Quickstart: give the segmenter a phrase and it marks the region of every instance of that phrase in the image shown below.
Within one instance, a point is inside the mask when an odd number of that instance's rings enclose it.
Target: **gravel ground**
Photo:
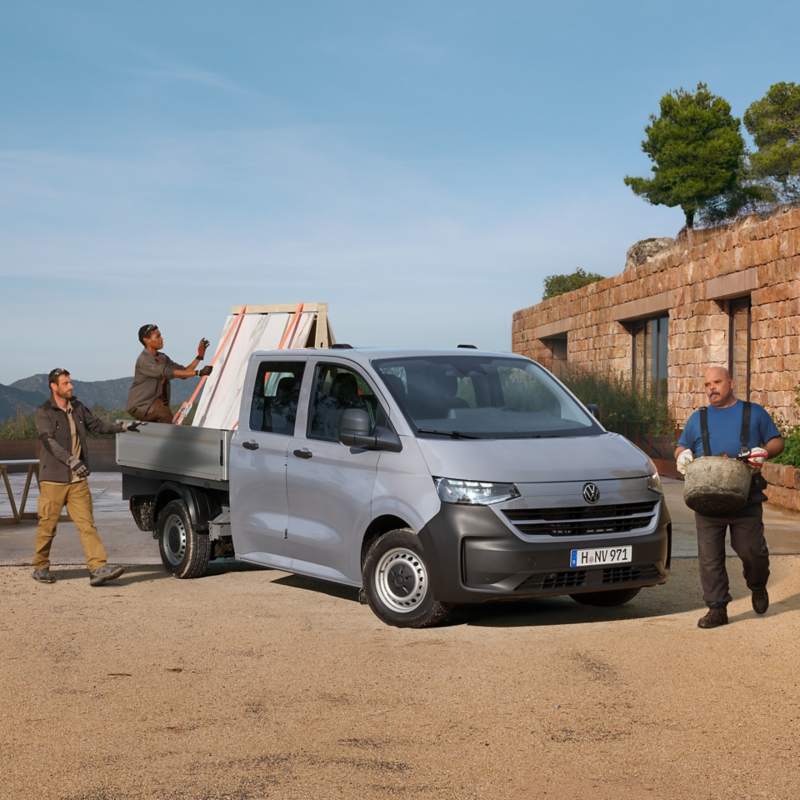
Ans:
[[[796,798],[800,774],[797,611],[800,606],[800,557],[773,557],[772,606],[764,618],[753,614],[737,561],[729,560],[734,598],[729,626],[706,632],[695,627],[702,610],[696,560],[678,559],[668,584],[644,592],[621,609],[589,609],[563,598],[458,608],[443,627],[420,631],[393,629],[380,623],[351,590],[267,570],[219,567],[202,579],[178,582],[157,566],[131,566],[120,581],[90,589],[84,567],[55,567],[58,583],[48,587],[32,582],[29,567],[0,568],[0,672],[2,797],[70,800],[121,800],[131,798],[533,798],[549,800]]]

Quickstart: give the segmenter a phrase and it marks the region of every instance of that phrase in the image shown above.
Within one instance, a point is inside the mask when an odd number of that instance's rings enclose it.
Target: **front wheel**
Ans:
[[[636,588],[620,589],[596,592],[579,593],[570,595],[575,601],[583,605],[589,605],[599,607],[611,607],[623,605],[633,599],[640,592],[641,587]]]
[[[401,529],[387,533],[375,541],[369,549],[362,570],[362,583],[367,602],[374,613],[386,624],[398,627],[422,628],[434,625],[444,619],[449,610],[449,606],[436,600],[430,582],[429,573],[422,544],[411,529]]]
[[[208,535],[197,533],[194,529],[188,509],[182,500],[171,500],[159,513],[157,523],[157,534],[162,562],[165,568],[177,578],[194,578],[202,576],[205,572],[209,562],[211,548]]]

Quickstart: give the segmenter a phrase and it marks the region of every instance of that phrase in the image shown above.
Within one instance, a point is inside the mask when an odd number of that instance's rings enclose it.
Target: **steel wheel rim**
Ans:
[[[167,519],[165,527],[165,533],[163,537],[163,549],[169,563],[175,566],[180,564],[186,552],[187,546],[187,536],[186,527],[182,518],[178,514],[173,514]]]
[[[429,583],[426,566],[420,557],[413,551],[407,548],[393,548],[382,555],[375,569],[375,579],[377,594],[384,606],[398,613],[409,613],[418,608],[427,596]]]

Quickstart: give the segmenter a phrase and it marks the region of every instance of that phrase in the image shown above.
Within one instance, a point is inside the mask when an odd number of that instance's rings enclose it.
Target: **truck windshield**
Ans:
[[[454,354],[450,356],[428,356],[378,360],[372,363],[388,389],[420,437],[448,436],[454,439],[559,437],[597,435],[603,432],[600,426],[548,372],[535,363],[522,358]]]

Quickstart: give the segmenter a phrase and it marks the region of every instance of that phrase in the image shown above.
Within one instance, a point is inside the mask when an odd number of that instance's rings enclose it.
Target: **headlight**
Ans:
[[[520,493],[513,483],[499,483],[458,480],[443,478],[434,478],[437,491],[442,502],[451,503],[477,505],[486,505],[501,502],[520,497]]]
[[[647,488],[652,491],[659,494],[663,495],[663,491],[661,482],[658,473],[655,473],[647,478]]]

